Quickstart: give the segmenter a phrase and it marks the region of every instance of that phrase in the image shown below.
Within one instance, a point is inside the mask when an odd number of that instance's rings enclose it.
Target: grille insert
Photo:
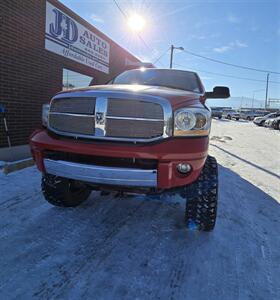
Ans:
[[[124,117],[136,118],[155,119],[164,120],[164,115],[163,110],[160,104],[156,103],[138,100],[119,99],[115,99],[109,98],[107,116]]]
[[[60,131],[76,134],[90,135],[94,135],[95,131],[94,122],[94,117],[92,116],[71,115],[67,114],[62,114],[50,113],[49,118],[49,123],[53,129]]]
[[[51,106],[50,111],[53,112],[69,113],[80,114],[94,114],[95,109],[95,105],[96,99],[94,98],[87,97],[83,98],[67,98],[57,99],[53,100]]]
[[[111,137],[118,137],[123,138],[121,137],[132,138],[152,138],[157,137],[162,135],[164,125],[164,121],[151,121],[145,120],[145,121],[121,119],[107,119],[106,124],[106,136]]]

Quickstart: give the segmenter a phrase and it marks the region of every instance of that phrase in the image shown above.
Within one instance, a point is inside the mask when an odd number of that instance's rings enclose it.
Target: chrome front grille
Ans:
[[[119,95],[113,96],[98,92],[94,93],[94,97],[84,96],[84,93],[73,93],[73,97],[67,94],[67,98],[61,94],[57,95],[51,102],[48,128],[58,134],[69,136],[96,139],[132,141],[141,141],[145,142],[170,136],[170,121],[172,118],[172,111],[170,103],[167,100],[150,96],[141,97],[137,95],[132,98],[130,94]]]

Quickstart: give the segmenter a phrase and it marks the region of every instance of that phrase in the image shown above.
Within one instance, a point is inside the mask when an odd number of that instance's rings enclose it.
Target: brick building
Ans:
[[[104,83],[119,73],[133,65],[141,65],[140,61],[105,35],[69,9],[56,0],[10,0],[8,1],[0,1],[0,108],[5,109],[5,115],[9,132],[12,148],[8,149],[7,137],[5,132],[3,114],[1,114],[0,125],[0,160],[11,160],[21,156],[18,154],[28,151],[28,137],[35,128],[41,125],[41,110],[42,104],[47,103],[54,94],[60,90],[84,85]]]

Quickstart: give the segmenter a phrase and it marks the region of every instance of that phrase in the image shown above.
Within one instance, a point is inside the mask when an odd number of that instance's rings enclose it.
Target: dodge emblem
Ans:
[[[104,124],[105,119],[104,117],[104,113],[102,112],[96,112],[95,116],[96,120],[96,124],[100,124],[100,125]]]

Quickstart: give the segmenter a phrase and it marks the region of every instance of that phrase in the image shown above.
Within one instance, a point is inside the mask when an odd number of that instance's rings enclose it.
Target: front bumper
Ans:
[[[142,187],[157,187],[157,170],[148,170],[128,168],[109,167],[86,164],[75,163],[66,161],[56,160],[44,159],[44,164],[46,172],[50,174],[90,183],[99,184],[115,185],[119,186]]]
[[[166,189],[186,185],[196,181],[203,167],[208,154],[208,145],[209,141],[208,137],[180,138],[171,138],[154,143],[142,144],[131,144],[92,142],[62,138],[51,135],[45,130],[37,130],[31,135],[30,140],[31,150],[37,166],[40,171],[68,178],[76,177],[72,179],[75,179],[88,182],[121,186],[140,186],[153,187],[157,189]],[[121,169],[113,167],[107,168],[103,166],[96,168],[95,164],[90,164],[86,163],[75,165],[79,162],[60,162],[56,159],[55,163],[48,161],[46,155],[47,151],[55,151],[61,153],[71,153],[80,156],[84,155],[108,157],[108,161],[112,158],[122,158],[149,159],[158,161],[156,167],[151,170],[146,170],[130,168]],[[177,170],[178,163],[187,163],[191,165],[191,171],[186,175],[180,174]]]

